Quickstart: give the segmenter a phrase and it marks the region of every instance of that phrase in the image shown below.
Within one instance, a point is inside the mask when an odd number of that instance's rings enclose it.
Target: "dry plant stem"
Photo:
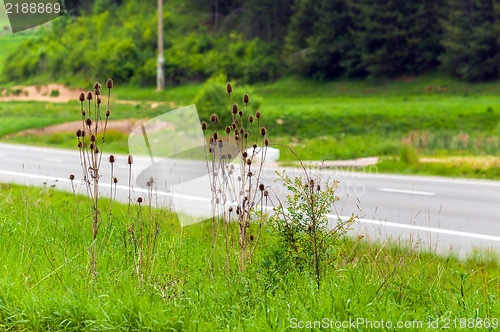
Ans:
[[[138,247],[139,254],[138,261],[139,259],[138,266],[138,275],[141,288],[143,287],[143,227],[142,212],[141,203],[139,203],[139,249]]]

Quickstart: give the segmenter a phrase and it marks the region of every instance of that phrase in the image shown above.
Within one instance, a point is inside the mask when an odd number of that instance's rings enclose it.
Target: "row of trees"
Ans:
[[[499,77],[500,62],[498,6],[495,0],[421,0],[414,1],[396,0],[296,0],[286,40],[284,53],[289,57],[290,62],[304,74],[325,77],[334,77],[344,74],[350,76],[392,76],[410,74],[417,74],[440,67],[446,70],[453,75],[469,80],[485,80]]]
[[[439,68],[455,76],[472,81],[498,78],[500,71],[499,6],[495,0],[232,0],[165,0],[165,72],[170,83],[178,83],[187,80],[202,80],[214,75],[226,74],[230,79],[240,79],[248,82],[270,79],[289,73],[299,73],[305,76],[329,79],[341,76],[351,77],[415,75]],[[111,71],[120,82],[130,80],[143,84],[154,84],[156,72],[156,0],[82,0],[70,16],[55,22],[50,29],[41,32],[37,39],[31,40],[9,57],[4,67],[8,78],[17,80],[48,73],[55,77],[69,73],[85,79],[84,75],[93,76],[100,70]]]

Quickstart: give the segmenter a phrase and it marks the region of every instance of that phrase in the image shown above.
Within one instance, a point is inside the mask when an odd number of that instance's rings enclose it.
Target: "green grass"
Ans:
[[[415,164],[408,164],[396,158],[387,158],[381,160],[376,166],[378,171],[384,173],[391,173],[415,175],[430,175],[437,176],[458,177],[482,179],[500,180],[500,169],[497,167],[484,167],[486,168],[472,167],[469,165],[457,165],[452,163],[440,162],[423,162]]]
[[[437,73],[415,78],[393,81],[377,80],[320,82],[295,78],[285,78],[273,83],[259,84],[253,87],[255,93],[263,98],[261,110],[263,114],[262,125],[268,126],[271,143],[290,145],[303,160],[346,159],[373,156],[398,156],[401,148],[405,143],[413,146],[420,156],[466,155],[500,155],[500,84],[496,82],[473,84],[440,77]],[[168,87],[162,92],[157,92],[152,88],[117,85],[113,92],[115,97],[126,100],[167,101],[167,105],[152,109],[144,103],[140,106],[124,105],[113,105],[112,119],[154,117],[170,109],[170,101],[177,107],[191,104],[202,85],[192,84],[178,87]],[[46,105],[39,103],[1,103],[0,113],[6,124],[0,131],[0,136],[23,129],[78,119],[78,102],[65,105]],[[19,137],[8,140],[12,142],[70,147],[75,143],[70,134],[62,133],[40,138],[32,137]],[[115,152],[127,152],[127,138],[123,135],[113,142]],[[278,146],[281,151],[282,161],[291,161],[296,157],[286,149]],[[428,86],[434,86],[432,92],[425,92]],[[474,174],[472,169],[465,173]],[[443,170],[436,173],[447,174]]]
[[[2,276],[0,280],[0,328],[10,330],[148,330],[223,331],[282,331],[289,330],[292,318],[311,321],[326,318],[336,321],[363,318],[373,320],[422,321],[425,331],[429,321],[439,320],[441,325],[456,318],[487,319],[500,318],[500,302],[496,298],[500,292],[500,273],[497,256],[478,252],[461,261],[451,255],[443,256],[415,251],[406,243],[369,244],[361,240],[338,241],[339,255],[327,264],[322,286],[318,291],[313,275],[287,267],[274,260],[278,244],[265,232],[247,272],[237,272],[237,248],[231,249],[230,272],[226,274],[224,266],[224,248],[221,236],[217,236],[216,265],[213,279],[209,275],[211,229],[209,223],[196,224],[180,230],[174,214],[153,210],[153,218],[160,222],[155,262],[143,287],[139,287],[129,241],[130,225],[138,221],[138,206],[133,206],[130,214],[126,205],[115,204],[112,217],[103,224],[99,241],[98,276],[95,280],[89,273],[88,247],[91,242],[91,221],[87,217],[88,207],[86,198],[61,193],[54,188],[30,188],[13,185],[0,185],[0,234],[2,254]],[[148,208],[143,208],[144,218],[149,219]],[[250,226],[250,232],[255,232],[255,226]],[[236,236],[236,226],[230,233]]]

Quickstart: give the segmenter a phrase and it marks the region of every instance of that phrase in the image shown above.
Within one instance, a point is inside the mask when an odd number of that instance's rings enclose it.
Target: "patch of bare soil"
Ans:
[[[0,101],[30,101],[53,102],[67,102],[77,100],[78,96],[83,92],[85,93],[85,90],[81,89],[71,89],[59,84],[47,84],[49,85],[25,86],[17,86],[6,88],[0,88]]]
[[[17,86],[6,88],[0,88],[0,101],[28,101],[51,102],[58,102],[63,103],[78,100],[78,96],[82,93],[87,93],[87,90],[81,89],[71,89],[59,84],[47,84],[49,85],[26,86]],[[171,102],[139,101],[131,100],[115,100],[117,104],[140,105],[147,104],[153,109],[162,106],[167,105],[171,108],[176,108],[177,104]]]
[[[35,129],[30,129],[26,130],[13,134],[9,135],[9,137],[22,136],[33,135],[37,136],[42,135],[46,135],[55,133],[74,132],[77,130],[82,128],[82,121],[74,121],[55,125],[43,128]],[[123,120],[109,120],[107,126],[107,130],[113,130],[122,132],[129,135],[132,131],[143,123],[149,119],[125,119]]]

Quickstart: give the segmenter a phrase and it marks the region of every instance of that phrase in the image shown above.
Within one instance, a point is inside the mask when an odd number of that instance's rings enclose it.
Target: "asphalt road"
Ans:
[[[361,235],[372,241],[384,241],[388,238],[410,240],[414,247],[446,253],[451,251],[463,257],[477,247],[500,252],[500,182],[496,181],[455,179],[449,178],[378,174],[375,166],[368,172],[324,170],[320,176],[341,181],[337,191],[341,201],[334,203],[331,219],[334,224],[338,218],[345,219],[353,213],[361,218],[352,226],[351,235]],[[85,194],[78,151],[5,144],[0,143],[0,182],[53,187],[63,190],[72,191],[69,175],[74,174],[76,179],[73,183],[76,192]],[[197,161],[168,160],[161,168],[152,169],[159,178],[155,183],[154,204],[170,207],[181,213],[185,225],[199,220],[210,213],[210,193],[207,177],[200,177],[206,170],[205,162]],[[149,176],[148,172],[140,174],[152,164],[148,157],[133,157],[131,200],[147,196],[147,188],[137,185],[136,177],[141,184]],[[127,156],[117,155],[113,174],[118,178],[116,198],[127,203],[129,195]],[[281,200],[286,194],[282,186],[274,182],[276,167],[264,166],[261,180],[267,185],[271,185]],[[101,195],[109,195],[111,191],[110,176],[111,167],[105,154],[102,162],[100,188]],[[288,169],[289,173],[298,173],[297,169]]]

